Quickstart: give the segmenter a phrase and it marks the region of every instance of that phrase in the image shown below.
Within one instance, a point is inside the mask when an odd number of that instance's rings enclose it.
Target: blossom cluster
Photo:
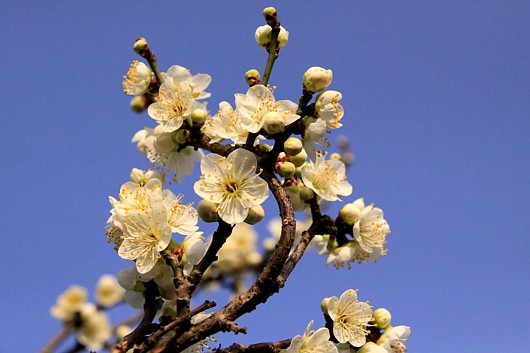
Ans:
[[[405,353],[407,349],[405,343],[410,334],[410,327],[404,326],[391,327],[391,314],[387,309],[381,308],[374,311],[368,302],[360,302],[357,298],[357,291],[350,289],[343,292],[339,299],[335,296],[323,299],[321,306],[327,325],[313,332],[313,320],[309,323],[303,335],[293,337],[289,347],[283,351],[287,353],[310,353],[314,352],[347,353],[359,352],[364,353]]]
[[[363,197],[344,204],[337,215],[325,214],[327,204],[349,197],[354,191],[347,174],[351,161],[347,153],[329,153],[331,144],[327,136],[343,126],[344,109],[340,92],[328,89],[334,79],[332,70],[316,66],[308,68],[301,78],[301,96],[297,102],[276,98],[277,88],[268,84],[272,65],[268,65],[263,77],[253,68],[244,74],[247,88],[235,94],[233,103],[222,101],[215,112],[209,112],[206,100],[212,96],[207,90],[212,80],[209,74],[192,74],[185,66],[173,65],[161,73],[145,39],[139,38],[133,47],[148,63],[133,61],[122,82],[124,93],[132,96],[131,107],[137,112],[146,112],[154,126],[141,129],[131,139],[153,166],[150,170],[132,169],[129,180],[120,187],[118,195],[109,197],[110,213],[106,228],[107,238],[122,259],[132,261],[131,267],[120,271],[116,279],[102,278],[96,292],[97,305],[86,302],[87,290],[74,286],[60,296],[50,312],[66,326],[75,328],[78,343],[89,349],[99,349],[109,342],[112,335],[124,336],[112,331],[103,310],[124,301],[135,309],[151,308],[160,326],[141,320],[137,336],[145,337],[145,332],[161,326],[159,343],[185,334],[184,328],[176,326],[174,333],[166,331],[165,323],[181,320],[183,327],[198,325],[210,315],[190,314],[190,303],[195,290],[229,288],[233,294],[240,294],[247,289],[249,275],[280,271],[285,280],[310,244],[326,259],[326,265],[349,268],[353,262],[377,261],[386,254],[385,243],[390,229],[381,209],[364,203]],[[302,335],[293,337],[285,353],[331,352],[336,353],[403,353],[411,329],[405,326],[390,327],[390,313],[385,309],[374,310],[370,303],[357,300],[357,291],[349,289],[339,297],[324,298],[321,305],[326,325],[313,331],[314,320],[310,322]],[[256,43],[269,53],[268,62],[287,44],[289,32],[280,26],[275,8],[263,10],[267,25],[258,27],[255,34]],[[200,175],[191,188],[200,200],[196,208],[170,189],[192,175],[196,164],[200,167]],[[273,199],[280,205],[280,218],[270,220],[268,227],[270,237],[261,240],[258,223],[265,219],[265,201]],[[185,344],[185,352],[197,352],[206,346],[205,335]],[[207,241],[199,227],[199,218],[206,223],[217,223],[217,230]],[[120,351],[137,350],[139,342],[126,342]],[[285,254],[285,262],[274,264],[274,271],[261,271]],[[239,332],[231,320],[217,326]],[[290,249],[278,249],[285,244],[286,234],[293,237]],[[239,295],[239,300],[244,301],[259,290],[256,284],[253,293]],[[279,283],[277,278],[267,278],[261,283]],[[263,297],[243,305],[267,301],[266,293]]]

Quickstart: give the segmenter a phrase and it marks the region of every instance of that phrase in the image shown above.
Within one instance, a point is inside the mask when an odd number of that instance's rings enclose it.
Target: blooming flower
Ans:
[[[85,346],[88,350],[100,350],[112,335],[112,329],[107,316],[104,312],[98,311],[92,303],[85,303],[80,311],[80,319],[81,325],[76,330],[76,335],[78,342]]]
[[[300,117],[296,113],[297,106],[294,102],[287,100],[276,101],[270,89],[262,85],[256,85],[250,88],[245,95],[239,94],[235,94],[235,102],[236,108],[241,116],[243,127],[250,132],[257,133],[263,126],[267,114],[271,112],[276,112],[281,114],[285,120],[285,125],[289,125]]]
[[[322,119],[326,122],[327,127],[332,128],[338,128],[343,125],[339,122],[344,115],[344,111],[342,106],[339,102],[342,98],[342,94],[337,91],[329,90],[322,93],[318,96],[315,101],[315,107],[317,116]]]
[[[218,204],[218,212],[221,219],[230,224],[242,223],[247,216],[250,207],[263,203],[268,196],[268,187],[265,181],[259,177],[256,173],[257,160],[253,153],[243,149],[236,149],[227,158],[214,154],[210,154],[204,157],[201,161],[201,169],[202,175],[200,180],[195,183],[194,188],[195,192],[203,198],[214,203]]]
[[[148,66],[141,62],[135,60],[131,65],[126,75],[122,77],[124,78],[122,83],[123,87],[123,91],[128,95],[140,95],[146,92],[151,80],[151,72]]]
[[[50,313],[53,317],[63,321],[71,320],[72,316],[75,312],[79,311],[81,307],[85,304],[87,297],[88,293],[86,288],[76,285],[70,287],[58,297],[55,305],[50,309]]]
[[[336,346],[329,340],[330,338],[329,330],[326,328],[321,328],[316,331],[312,331],[313,321],[310,321],[302,337],[298,335],[293,338],[289,347],[284,351],[287,353],[338,353]]]
[[[359,216],[353,227],[353,235],[359,246],[364,252],[371,254],[375,249],[379,249],[384,255],[384,245],[386,237],[390,232],[389,225],[383,217],[383,212],[380,208],[376,208],[373,203],[366,208],[362,198],[355,201],[354,204],[358,203],[360,210]]]
[[[202,99],[210,97],[212,95],[209,93],[204,91],[208,86],[211,82],[212,79],[210,75],[206,74],[200,74],[192,75],[189,70],[181,66],[177,65],[173,65],[168,69],[167,73],[161,73],[162,78],[165,83],[183,83],[187,84],[191,87],[192,91],[192,97],[196,99]]]
[[[159,123],[163,131],[170,132],[177,130],[181,127],[185,119],[191,116],[192,111],[200,108],[205,109],[204,105],[194,100],[193,95],[193,88],[185,82],[181,83],[163,83],[160,87],[157,101],[149,106],[148,111],[149,116]]]
[[[113,306],[117,304],[123,300],[124,290],[118,283],[115,276],[111,275],[102,275],[99,279],[97,283],[94,295],[97,303],[104,307],[109,307]]]
[[[387,329],[379,339],[377,343],[386,349],[387,352],[392,353],[404,353],[408,351],[405,345],[405,342],[408,338],[411,332],[410,327],[406,326],[397,326]]]
[[[333,201],[340,200],[337,195],[346,196],[352,194],[352,186],[346,179],[345,170],[345,166],[343,162],[338,160],[325,160],[325,155],[318,153],[316,159],[316,161],[307,163],[302,169],[302,179],[306,187],[310,188],[324,200],[329,201]]]
[[[365,344],[366,340],[366,327],[372,316],[372,307],[366,302],[360,302],[357,298],[357,292],[351,289],[346,291],[341,295],[340,299],[335,296],[330,298],[327,304],[327,312],[333,323],[333,333],[337,340],[341,343],[349,342],[353,347],[359,347]]]
[[[236,144],[244,144],[248,135],[249,131],[244,128],[242,124],[242,119],[238,111],[233,109],[231,105],[227,102],[224,101],[219,104],[219,110],[215,115],[207,119],[201,130],[208,136],[211,138],[210,143],[222,142],[225,139],[231,139]]]
[[[191,204],[187,204],[185,205],[181,203],[182,195],[177,196],[168,189],[162,190],[163,201],[168,213],[168,222],[171,227],[172,231],[184,235],[189,235],[195,233],[198,229],[197,225],[198,219],[197,211],[193,208]]]
[[[321,119],[317,119],[310,117],[304,118],[305,127],[304,134],[302,140],[304,149],[312,161],[316,161],[317,152],[315,144],[321,145],[327,142],[323,139],[326,134],[327,129],[326,122]]]
[[[145,273],[151,270],[155,265],[160,256],[159,252],[165,249],[171,240],[171,228],[168,222],[167,215],[167,211],[164,205],[160,190],[156,189],[158,192],[149,193],[147,200],[147,209],[143,210],[133,210],[129,212],[125,223],[126,229],[123,241],[118,250],[119,256],[125,259],[136,260],[136,267],[139,273]]]
[[[186,236],[185,240],[179,245],[183,251],[182,257],[180,260],[180,264],[183,265],[183,272],[186,277],[191,273],[194,265],[198,264],[203,257],[206,251],[206,245],[202,236],[203,232],[197,232]]]

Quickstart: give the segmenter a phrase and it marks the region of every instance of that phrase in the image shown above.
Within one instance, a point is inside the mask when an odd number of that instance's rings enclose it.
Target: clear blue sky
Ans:
[[[317,328],[324,324],[318,304],[322,298],[340,294],[347,288],[359,288],[359,298],[389,309],[394,315],[394,323],[412,326],[409,352],[524,352],[530,344],[530,258],[527,253],[530,245],[530,5],[528,1],[410,1],[403,2],[315,1],[186,1],[5,1],[2,6],[1,121],[2,208],[2,282],[0,334],[0,352],[35,352],[60,326],[47,312],[58,294],[74,282],[92,289],[99,276],[129,267],[106,243],[103,228],[109,213],[108,195],[115,195],[133,167],[149,168],[149,164],[129,141],[137,130],[154,124],[146,115],[136,115],[128,110],[129,98],[121,92],[121,79],[135,55],[131,48],[136,37],[145,36],[157,54],[162,71],[175,63],[212,76],[210,107],[214,110],[222,99],[233,103],[233,94],[247,91],[241,75],[250,68],[264,68],[265,52],[254,43],[253,32],[262,22],[261,9],[273,4],[291,37],[277,62],[270,83],[277,86],[276,97],[298,101],[302,72],[315,65],[333,69],[334,79],[331,88],[342,92],[345,114],[342,132],[349,136],[358,161],[348,175],[355,192],[347,201],[362,197],[382,208],[390,225],[389,255],[377,264],[355,266],[351,271],[323,267],[324,260],[313,253],[304,258],[284,290],[259,310],[239,322],[249,328],[249,335],[236,337],[241,343],[284,339],[301,333],[312,318]],[[189,183],[172,189],[195,199]]]

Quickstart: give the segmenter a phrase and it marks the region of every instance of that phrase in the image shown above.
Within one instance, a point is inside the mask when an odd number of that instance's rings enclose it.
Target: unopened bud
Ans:
[[[304,187],[300,189],[300,198],[304,201],[309,201],[313,199],[314,195],[314,194],[313,190],[307,187]]]
[[[265,143],[261,143],[255,146],[256,151],[261,152],[270,152],[272,150],[272,146],[269,145]]]
[[[260,75],[259,71],[255,69],[250,69],[252,70],[248,70],[245,74],[245,81],[250,85],[254,85],[259,83],[261,78]]]
[[[289,156],[295,156],[301,152],[303,147],[302,142],[301,140],[295,137],[289,137],[284,143],[284,149],[285,153]]]
[[[187,142],[191,134],[189,130],[185,129],[180,129],[176,131],[175,138],[178,144],[183,144]]]
[[[305,72],[303,76],[302,81],[307,90],[314,92],[318,92],[326,90],[330,84],[332,80],[333,74],[331,70],[327,70],[321,67],[311,67]]]
[[[195,109],[192,113],[191,115],[192,121],[194,124],[201,125],[206,121],[207,116],[207,112],[203,109]]]
[[[272,29],[270,25],[265,25],[257,28],[255,34],[255,39],[259,46],[266,49],[270,44],[272,40]],[[280,26],[280,31],[278,35],[278,48],[281,48],[287,44],[288,40],[288,32],[284,28]]]
[[[328,315],[328,304],[331,298],[324,298],[321,302],[321,308],[322,312],[326,315]]]
[[[141,56],[145,56],[144,55],[149,49],[148,43],[147,42],[145,38],[140,38],[142,37],[138,38],[137,39],[133,46],[134,51]]]
[[[203,199],[198,203],[197,208],[198,216],[204,221],[208,223],[215,222],[217,221],[219,217],[217,211],[217,205],[214,203]]]
[[[289,162],[284,162],[280,164],[280,168],[279,173],[282,177],[286,178],[290,178],[294,176],[296,167],[295,166],[293,163]]]
[[[353,226],[359,217],[360,214],[360,210],[358,206],[352,203],[347,203],[349,204],[346,204],[341,208],[339,212],[339,216],[344,222],[345,223],[350,226]]]
[[[261,205],[257,205],[249,208],[249,212],[247,216],[244,221],[244,222],[248,224],[253,225],[259,222],[263,219],[265,215],[265,211],[263,207]]]
[[[267,7],[263,9],[263,15],[266,20],[268,16],[272,16],[276,13],[276,9],[273,7]]]
[[[263,129],[269,134],[275,134],[280,132],[284,129],[285,125],[285,119],[282,114],[281,114],[277,112],[270,112],[265,115],[264,120]]]
[[[295,177],[299,179],[302,179],[302,170],[303,166],[299,166],[301,167],[296,167],[295,173]]]
[[[299,154],[290,157],[290,161],[297,167],[300,167],[306,162],[307,158],[307,154],[304,149]]]
[[[139,113],[143,112],[147,108],[146,106],[145,97],[143,96],[136,96],[132,98],[130,102],[130,106],[133,111]]]
[[[380,329],[385,329],[390,325],[391,321],[391,314],[387,309],[383,308],[378,308],[378,309],[374,311],[373,316],[376,326]]]

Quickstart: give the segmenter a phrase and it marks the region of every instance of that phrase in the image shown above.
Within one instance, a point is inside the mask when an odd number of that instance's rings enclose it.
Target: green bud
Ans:
[[[283,177],[286,178],[290,178],[294,176],[296,168],[294,164],[290,162],[283,162],[282,164],[281,162],[279,174]]]
[[[136,292],[143,293],[146,289],[146,288],[143,282],[139,280],[136,280],[132,287],[132,290]]]
[[[175,139],[179,144],[183,144],[187,142],[190,135],[191,134],[189,130],[184,129],[180,129],[179,131],[178,129],[175,135]]]
[[[207,112],[203,109],[195,109],[192,113],[191,115],[192,121],[194,124],[201,125],[206,121],[207,116]]]
[[[257,84],[260,80],[261,79],[259,71],[255,69],[250,69],[252,70],[248,70],[245,74],[245,81],[249,84]]]
[[[248,224],[253,225],[259,222],[263,219],[265,215],[265,211],[261,205],[257,205],[249,208],[249,212],[247,216],[244,221],[244,222]]]
[[[137,39],[133,46],[134,51],[138,54],[142,56],[146,53],[145,52],[149,50],[149,47],[147,42],[145,38],[140,38],[142,37],[138,38]]]
[[[301,167],[306,162],[307,158],[307,154],[303,149],[299,154],[290,157],[290,161],[297,167]]]
[[[267,7],[263,9],[263,15],[266,20],[267,18],[267,16],[272,16],[276,13],[276,9],[273,7]]]
[[[139,113],[143,112],[147,108],[145,102],[145,98],[142,96],[136,96],[131,99],[130,106],[133,111]]]
[[[378,308],[378,309],[374,311],[373,316],[376,326],[380,329],[385,329],[390,325],[391,321],[391,314],[387,309],[383,308]]]
[[[322,312],[326,315],[328,315],[328,304],[331,298],[324,298],[321,303],[321,308]]]
[[[285,118],[280,113],[276,112],[270,112],[265,115],[264,120],[263,129],[269,134],[275,134],[280,132],[284,129],[285,125]]]
[[[202,199],[198,204],[197,207],[198,216],[204,221],[208,223],[215,222],[217,221],[219,217],[217,211],[217,207],[215,203]]]
[[[295,156],[299,154],[302,150],[303,146],[301,140],[295,137],[289,137],[284,143],[284,150],[287,156]]]
[[[302,170],[303,166],[299,166],[301,167],[296,167],[295,173],[295,177],[299,179],[302,179]]]
[[[314,195],[314,194],[313,190],[307,187],[304,187],[300,189],[300,198],[304,201],[309,201],[313,199]]]
[[[346,204],[341,208],[339,212],[339,216],[344,222],[345,223],[350,226],[353,226],[359,217],[360,213],[360,211],[359,207],[358,207],[352,203],[347,203],[349,204]]]

